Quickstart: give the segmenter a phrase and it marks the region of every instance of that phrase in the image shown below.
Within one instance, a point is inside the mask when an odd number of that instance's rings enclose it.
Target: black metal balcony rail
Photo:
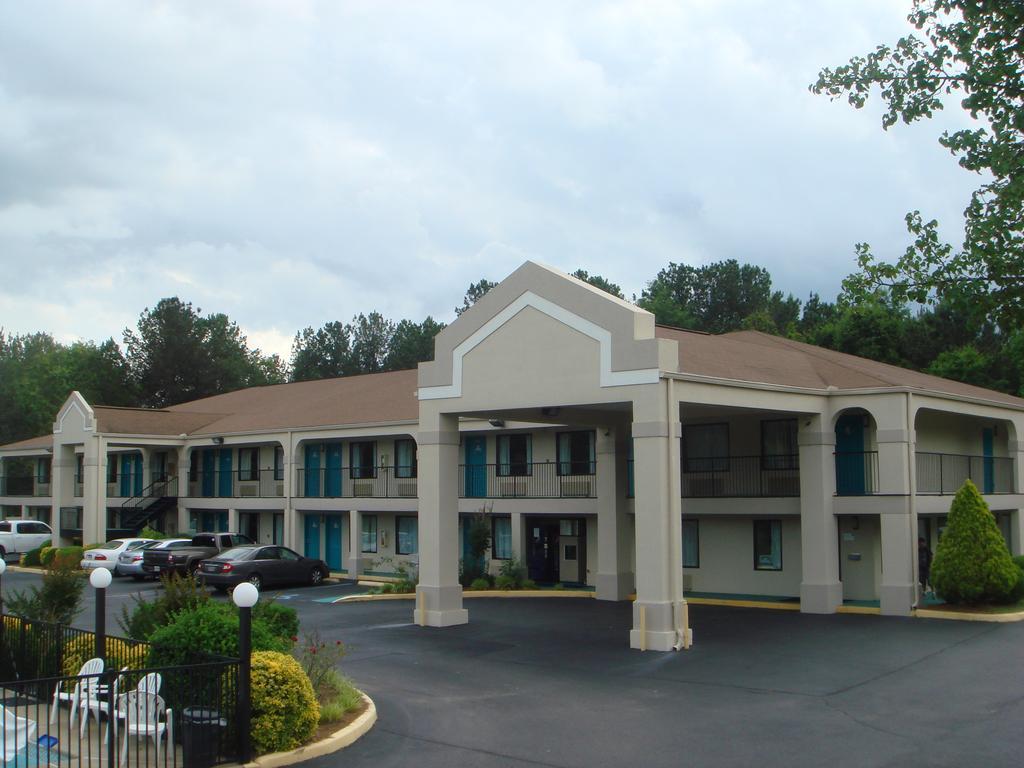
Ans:
[[[51,484],[49,479],[43,480],[33,476],[15,476],[11,477],[0,477],[0,496],[21,497],[49,497],[51,493]]]
[[[864,451],[860,452],[834,452],[835,468],[836,496],[858,496],[873,495],[879,493],[878,476],[878,451]]]
[[[459,466],[458,490],[460,498],[597,498],[596,475],[591,473],[571,474],[572,470],[580,468],[571,462],[518,462]],[[559,474],[560,466],[567,472]],[[590,464],[585,462],[586,468],[592,468]]]
[[[920,494],[945,495],[955,494],[967,479],[971,480],[983,494],[1006,494],[1013,493],[1013,459],[1008,457],[996,457],[975,455],[923,452],[917,452],[915,458],[916,480],[916,491]]]
[[[306,469],[297,469],[295,496],[307,498],[417,498],[418,486],[415,466],[383,466]]]
[[[275,498],[284,496],[284,470],[266,469],[241,470],[237,469],[228,471],[217,470],[189,472],[188,479],[187,496],[195,498]]]
[[[799,460],[798,454],[702,458],[684,457],[681,476],[681,494],[683,498],[753,498],[796,497],[800,495]]]

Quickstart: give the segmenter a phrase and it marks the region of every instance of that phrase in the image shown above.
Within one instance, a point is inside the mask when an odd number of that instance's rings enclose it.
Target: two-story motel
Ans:
[[[687,593],[790,598],[805,612],[830,613],[846,602],[878,603],[883,614],[908,615],[917,603],[917,536],[937,542],[952,495],[967,477],[980,487],[1013,553],[1022,553],[1024,399],[752,331],[714,335],[656,326],[652,314],[550,268],[528,261],[436,337],[434,360],[414,370],[254,388],[155,410],[92,406],[73,392],[56,416],[52,434],[0,448],[0,504],[6,517],[36,517],[52,524],[62,541],[97,542],[153,524],[166,531],[235,530],[316,556],[350,577],[390,574],[404,560],[419,565],[415,620],[436,627],[468,621],[457,576],[468,516],[485,509],[492,525],[491,565],[518,556],[537,582],[590,586],[603,601],[635,598],[631,646],[665,650],[679,646]],[[34,477],[8,475],[13,459],[34,461]]]

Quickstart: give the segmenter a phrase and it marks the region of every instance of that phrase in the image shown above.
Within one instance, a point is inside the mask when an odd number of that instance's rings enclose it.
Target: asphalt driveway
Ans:
[[[1024,758],[1024,624],[987,624],[855,615],[820,616],[704,606],[691,607],[696,643],[692,651],[669,654],[643,653],[625,648],[630,606],[586,600],[475,599],[467,602],[472,624],[440,630],[411,626],[411,602],[388,602],[322,605],[302,611],[304,626],[319,625],[325,637],[343,639],[351,648],[343,670],[375,698],[380,721],[367,736],[342,753],[308,763],[311,768],[334,766],[756,766],[1021,766]]]

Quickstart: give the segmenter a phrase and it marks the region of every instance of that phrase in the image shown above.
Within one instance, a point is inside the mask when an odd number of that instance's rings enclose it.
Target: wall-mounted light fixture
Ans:
[[[505,428],[505,421],[501,419],[489,419],[489,423],[492,427],[499,428]]]
[[[217,445],[222,445],[224,442],[224,438],[220,436],[217,436],[212,438],[212,442]]]

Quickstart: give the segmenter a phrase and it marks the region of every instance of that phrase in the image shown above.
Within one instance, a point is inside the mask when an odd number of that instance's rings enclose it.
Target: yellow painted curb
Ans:
[[[362,698],[367,704],[367,709],[353,722],[322,740],[290,751],[273,753],[261,756],[248,763],[244,764],[244,768],[279,768],[331,754],[349,746],[369,731],[378,718],[374,702],[365,693],[361,692]]]
[[[851,614],[874,615],[881,615],[880,607],[848,605],[841,605],[836,608],[836,613]]]
[[[937,609],[916,609],[915,616],[921,618],[927,618],[978,622],[1007,623],[1024,621],[1024,612],[1004,613],[1000,614],[994,613],[985,613],[963,612],[945,611]]]
[[[731,607],[754,608],[788,611],[799,611],[800,607],[798,603],[784,603],[764,601],[732,600],[713,598],[687,597],[686,602],[692,605],[707,605]]]

